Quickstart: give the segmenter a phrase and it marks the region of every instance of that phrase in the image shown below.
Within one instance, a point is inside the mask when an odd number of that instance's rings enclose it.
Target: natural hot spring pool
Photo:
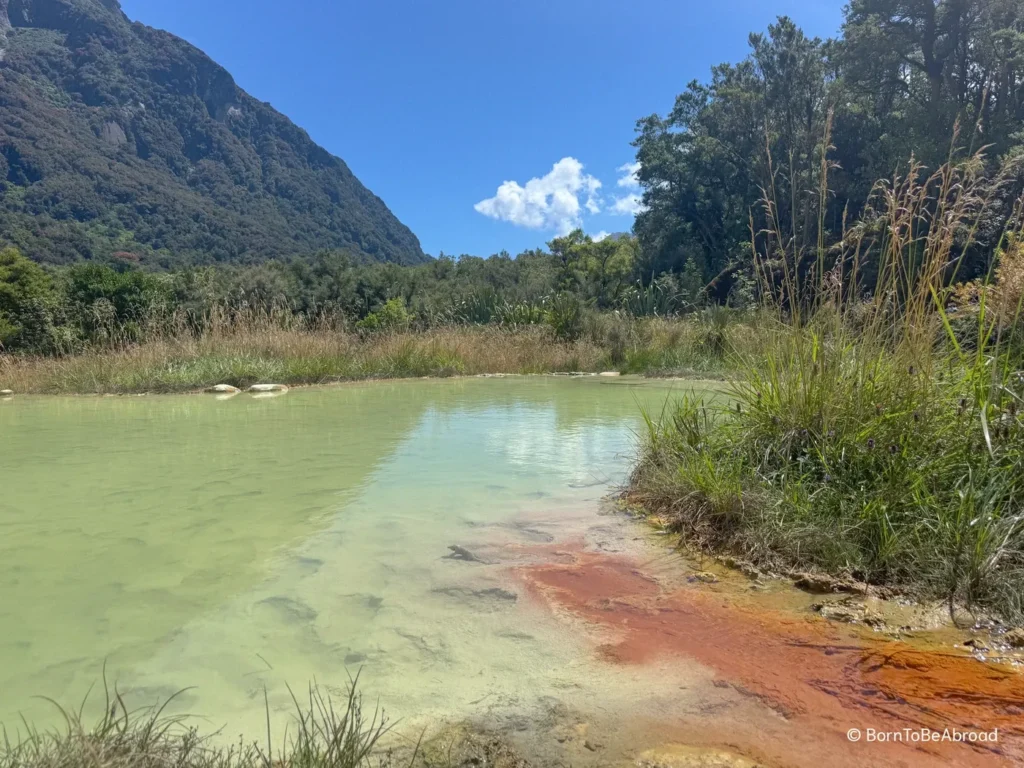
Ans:
[[[1006,755],[960,747],[948,751],[891,745],[851,752],[844,733],[851,724],[998,719],[1012,740],[1020,683],[1009,676],[976,681],[972,658],[937,666],[932,657],[902,657],[896,666],[877,659],[874,645],[813,617],[777,610],[728,579],[710,587],[688,583],[688,569],[662,538],[600,503],[628,472],[644,405],[657,411],[669,396],[709,386],[693,382],[547,377],[368,383],[294,391],[282,397],[19,398],[0,404],[0,720],[15,731],[20,712],[31,721],[51,723],[55,712],[37,694],[75,705],[103,670],[132,704],[154,703],[187,686],[175,704],[231,736],[263,733],[264,689],[281,728],[293,707],[284,682],[300,688],[312,679],[337,692],[361,669],[361,687],[411,734],[432,723],[475,718],[511,734],[542,760],[626,765],[645,749],[667,743],[688,745],[670,756],[679,765],[751,765],[732,754],[781,765],[998,764]],[[991,703],[974,707],[961,696],[966,686]],[[477,561],[447,557],[453,544],[471,552]]]

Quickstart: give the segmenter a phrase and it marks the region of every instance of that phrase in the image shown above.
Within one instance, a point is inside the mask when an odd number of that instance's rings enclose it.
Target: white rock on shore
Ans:
[[[237,394],[241,392],[241,389],[227,384],[218,384],[207,389],[207,393],[224,394]]]
[[[252,393],[283,393],[289,391],[289,389],[286,385],[278,384],[256,384],[249,387],[246,391]]]
[[[0,389],[0,397],[10,397],[14,395],[14,391],[9,389]]]

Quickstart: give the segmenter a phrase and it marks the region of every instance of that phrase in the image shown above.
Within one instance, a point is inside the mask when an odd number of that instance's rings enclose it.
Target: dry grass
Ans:
[[[1018,341],[1022,327],[1019,270],[1023,200],[1004,234],[994,278],[978,283],[973,305],[952,315],[947,308],[959,292],[949,286],[982,221],[994,214],[1001,179],[986,179],[978,156],[945,165],[930,175],[913,163],[905,176],[877,184],[863,218],[851,227],[834,250],[796,245],[780,226],[766,236],[771,248],[754,254],[764,294],[777,311],[760,349],[742,361],[732,381],[729,407],[684,401],[649,423],[648,442],[631,484],[633,498],[696,540],[714,548],[735,550],[766,565],[849,573],[873,583],[896,585],[996,612],[1012,623],[1024,620],[1024,355]],[[874,288],[862,299],[868,279]]]
[[[749,339],[749,332],[730,332],[725,321],[612,318],[595,320],[591,331],[578,341],[558,341],[547,327],[455,326],[430,330],[361,334],[320,323],[307,324],[271,315],[230,323],[218,323],[199,334],[180,331],[155,336],[143,343],[114,343],[66,356],[0,356],[0,387],[22,393],[51,394],[113,394],[196,391],[222,382],[241,387],[262,381],[296,385],[376,378],[439,377],[488,373],[527,374],[559,372],[617,370],[636,373],[709,373],[723,368],[731,339]]]

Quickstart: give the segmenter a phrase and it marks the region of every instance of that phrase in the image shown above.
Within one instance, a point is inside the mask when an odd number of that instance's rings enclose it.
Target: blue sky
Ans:
[[[628,230],[632,223],[628,168],[636,118],[656,112],[665,113],[692,78],[705,79],[712,65],[746,56],[748,32],[762,30],[778,15],[789,15],[810,35],[833,36],[840,26],[843,0],[719,0],[710,3],[669,0],[265,0],[121,0],[130,18],[170,31],[192,42],[229,70],[241,87],[283,112],[336,155],[416,233],[427,253],[488,255],[505,249],[513,253],[540,245],[576,222],[590,234]]]

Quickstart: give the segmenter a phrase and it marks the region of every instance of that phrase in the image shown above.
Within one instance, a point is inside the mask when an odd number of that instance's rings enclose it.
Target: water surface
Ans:
[[[677,382],[531,377],[376,383],[294,391],[282,397],[19,398],[0,405],[0,595],[0,722],[49,717],[37,694],[76,703],[107,665],[107,675],[133,702],[150,703],[190,686],[180,705],[236,733],[262,724],[264,686],[277,713],[290,706],[284,682],[301,687],[313,679],[339,689],[360,669],[364,688],[400,718],[421,718],[529,708],[555,692],[587,698],[599,684],[609,697],[643,698],[647,691],[617,692],[615,675],[591,669],[573,631],[530,603],[507,574],[507,565],[531,558],[531,547],[585,535],[612,551],[639,534],[600,514],[600,499],[626,477],[644,405],[659,409],[670,395],[694,386]],[[485,563],[445,558],[452,544],[468,548]]]
[[[264,738],[266,694],[275,732],[281,735],[293,708],[286,683],[300,691],[312,680],[341,697],[351,677],[398,722],[397,740],[467,720],[497,730],[538,765],[625,766],[641,761],[676,766],[998,766],[1024,763],[1024,680],[1017,669],[984,663],[960,647],[907,645],[900,634],[826,622],[810,608],[814,599],[778,581],[759,585],[723,568],[713,584],[693,573],[716,566],[698,556],[688,565],[668,538],[617,513],[602,499],[624,480],[632,462],[642,405],[656,411],[670,398],[695,389],[709,399],[717,393],[701,383],[596,378],[529,377],[372,383],[293,391],[281,397],[18,398],[0,402],[0,721],[17,731],[20,714],[37,723],[56,723],[56,713],[38,694],[75,706],[104,669],[130,706],[158,703],[185,687],[174,708],[203,718],[220,739]],[[895,743],[850,745],[851,728],[1001,729],[999,745]],[[448,557],[452,545],[472,554],[472,561]]]

